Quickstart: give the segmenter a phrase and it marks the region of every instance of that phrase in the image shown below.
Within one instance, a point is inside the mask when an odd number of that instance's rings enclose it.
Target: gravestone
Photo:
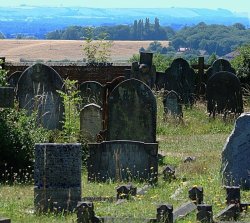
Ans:
[[[221,114],[232,113],[239,114],[243,112],[243,102],[242,97],[241,84],[237,76],[232,73],[223,71],[215,74],[211,77],[209,79],[207,85],[206,95],[207,99],[207,108],[208,112],[214,116],[215,116],[216,113]]]
[[[85,105],[93,103],[103,107],[104,93],[105,95],[104,86],[99,83],[95,81],[87,81],[80,84],[80,93],[82,100],[82,109]]]
[[[22,71],[16,71],[10,75],[7,79],[8,83],[10,87],[16,88],[17,86],[18,81],[22,73]]]
[[[165,90],[169,91],[173,90],[174,91],[179,95],[180,95],[182,103],[186,105],[193,105],[194,103],[194,96],[196,84],[196,75],[194,71],[189,65],[187,61],[181,58],[176,58],[172,63],[170,67],[165,71],[166,75],[166,77]]]
[[[17,86],[17,99],[19,103],[19,107],[27,110],[30,115],[33,111],[37,111],[38,115],[37,120],[42,126],[51,130],[56,129],[61,129],[62,125],[64,109],[62,99],[57,91],[59,90],[63,90],[63,82],[59,74],[55,70],[50,67],[43,64],[38,63],[26,69],[22,74],[19,79]]]
[[[146,84],[151,88],[153,88],[155,83],[156,77],[156,68],[153,64],[152,59],[153,61],[153,53],[141,52],[140,53],[140,62],[133,62],[132,65],[131,69],[130,78],[134,78],[140,80]]]
[[[14,88],[12,87],[0,87],[0,108],[13,108],[14,106]]]
[[[74,144],[69,144],[46,143],[42,144],[35,144],[35,153],[34,176],[34,199],[35,209],[38,211],[55,211],[56,208],[58,211],[63,210],[73,211],[76,207],[78,201],[81,201],[81,165],[82,161],[81,154],[81,144],[76,143]]]
[[[155,84],[156,90],[160,90],[165,88],[166,78],[166,73],[164,72],[156,72],[156,77]]]
[[[109,180],[128,181],[135,179],[145,181],[153,181],[157,180],[158,166],[158,143],[147,143],[134,141],[122,140],[117,140],[113,141],[108,141],[100,143],[89,144],[89,157],[87,167],[88,165],[88,181],[105,181]]]
[[[107,140],[129,140],[146,142],[151,143],[156,142],[156,114],[157,110],[156,105],[156,100],[150,88],[145,84],[141,81],[136,79],[129,79],[120,83],[111,93],[108,100],[109,107],[108,118]]]
[[[84,106],[80,113],[80,125],[81,135],[89,140],[89,141],[94,142],[96,141],[96,137],[102,129],[102,110],[100,106],[95,104],[91,104]]]
[[[218,72],[222,71],[226,71],[231,73],[236,74],[236,72],[234,68],[232,67],[231,66],[230,62],[224,59],[217,59],[217,61],[216,59],[208,70],[207,70],[206,74],[207,80],[213,75]]]
[[[223,179],[223,183],[227,186],[240,186],[244,189],[250,189],[250,140],[249,142],[250,134],[250,113],[243,113],[236,121],[234,129],[228,139],[223,149],[222,154],[222,161],[221,170]]]
[[[179,96],[176,92],[172,90],[173,91],[171,91],[164,95],[163,103],[164,107],[164,113],[168,115],[170,115],[174,117],[181,117],[183,116],[182,109],[182,105],[181,105]]]

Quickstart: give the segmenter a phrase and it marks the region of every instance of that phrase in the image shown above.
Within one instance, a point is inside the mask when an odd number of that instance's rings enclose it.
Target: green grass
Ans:
[[[162,175],[159,175],[158,184],[152,188],[144,195],[133,197],[129,200],[119,205],[109,202],[94,202],[96,216],[112,216],[123,217],[146,218],[154,218],[156,215],[156,205],[164,203],[168,203],[173,205],[175,209],[188,200],[188,190],[195,185],[204,187],[204,202],[213,205],[214,216],[225,207],[225,191],[221,183],[220,170],[220,164],[221,152],[226,140],[233,128],[234,120],[227,121],[226,123],[220,118],[210,119],[206,113],[206,109],[203,103],[198,103],[191,109],[183,109],[184,117],[182,123],[169,118],[167,122],[163,120],[163,109],[162,104],[158,99],[157,139],[159,143],[159,152],[165,155],[159,167],[159,174],[165,165],[169,164],[176,168],[176,175],[177,179],[170,182],[165,182]],[[11,186],[4,184],[0,184],[0,216],[9,217],[13,223],[28,222],[41,222],[45,223],[58,222],[67,222],[71,223],[76,222],[76,214],[62,214],[56,215],[51,213],[44,215],[35,215],[33,212],[33,187],[31,184],[15,185]],[[91,183],[87,181],[86,170],[83,171],[82,194],[83,197],[92,196],[116,196],[116,187],[122,183],[115,183],[111,182],[103,183]],[[194,223],[196,218],[195,212],[183,219],[177,221],[183,223]],[[242,201],[250,201],[250,191],[242,191]],[[191,163],[184,163],[183,160],[187,156],[192,156],[196,157],[196,161]],[[250,214],[246,213],[242,221],[250,222]],[[139,188],[144,185],[137,182],[132,183]]]

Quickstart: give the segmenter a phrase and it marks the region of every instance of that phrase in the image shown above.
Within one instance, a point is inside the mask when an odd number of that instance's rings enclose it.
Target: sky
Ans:
[[[66,6],[64,7],[71,6],[85,7],[104,8],[161,8],[178,7],[201,8],[205,8],[214,9],[221,8],[228,9],[234,12],[247,12],[250,14],[250,0],[11,0],[9,1],[1,1],[1,6],[18,6],[22,4],[38,6]]]

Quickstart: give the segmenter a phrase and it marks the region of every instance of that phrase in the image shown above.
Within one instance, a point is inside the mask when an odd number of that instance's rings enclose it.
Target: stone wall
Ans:
[[[101,84],[105,84],[110,81],[119,76],[125,76],[125,69],[128,69],[132,66],[129,64],[113,64],[113,66],[93,67],[88,66],[87,67],[85,63],[46,63],[46,65],[50,66],[54,69],[60,74],[62,78],[68,78],[74,80],[78,80],[79,84],[85,81],[89,81],[94,80],[101,83]],[[8,73],[9,75],[15,72],[16,71],[23,71],[34,64],[35,63],[10,63],[6,62],[5,65],[5,69],[9,71]]]

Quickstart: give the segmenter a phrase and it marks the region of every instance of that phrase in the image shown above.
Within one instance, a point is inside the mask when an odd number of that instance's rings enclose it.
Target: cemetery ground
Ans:
[[[183,121],[178,121],[171,119],[163,120],[163,105],[159,96],[158,101],[157,139],[159,143],[159,152],[164,156],[159,161],[159,171],[158,182],[143,195],[139,195],[132,197],[127,201],[117,205],[116,202],[102,201],[94,202],[96,216],[130,217],[135,218],[154,218],[156,214],[156,206],[159,204],[172,204],[175,209],[188,201],[188,190],[194,186],[202,186],[204,190],[204,203],[212,205],[214,215],[226,207],[226,193],[221,182],[220,173],[220,161],[222,148],[233,128],[235,120],[231,119],[225,122],[221,118],[211,119],[207,116],[205,104],[200,102],[194,105],[193,109],[185,108],[183,111]],[[34,185],[27,176],[23,182],[18,182],[18,180],[11,185],[7,182],[0,184],[0,215],[11,219],[13,223],[44,222],[77,222],[76,213],[70,213],[69,214],[63,213],[55,214],[51,213],[43,214],[34,214]],[[82,197],[116,197],[116,187],[126,183],[122,182],[91,183],[87,181],[86,167],[83,167],[82,176]],[[170,182],[163,180],[162,170],[165,165],[170,165],[176,168],[176,178]],[[196,222],[196,213],[194,212],[183,219],[176,222],[190,223]],[[241,201],[249,201],[250,195],[250,191],[241,191]],[[250,212],[241,214],[244,218],[240,219],[244,222],[250,222]],[[132,182],[132,184],[138,188],[142,188],[146,183]],[[195,157],[195,160],[191,162],[184,162],[184,157]],[[6,176],[13,173],[5,172]],[[247,109],[245,106],[245,111],[249,110],[249,105]]]
[[[37,60],[46,62],[47,61],[82,61],[84,56],[83,55],[83,47],[84,41],[78,40],[20,40],[14,39],[16,40],[5,39],[7,40],[0,40],[0,52],[4,52],[4,55],[0,55],[6,57],[6,61],[12,62],[29,61],[37,61]],[[113,45],[111,49],[111,60],[117,62],[127,62],[131,57],[131,55],[140,53],[137,51],[142,47],[147,48],[152,41],[113,41]],[[168,46],[169,41],[160,41],[163,46]]]

